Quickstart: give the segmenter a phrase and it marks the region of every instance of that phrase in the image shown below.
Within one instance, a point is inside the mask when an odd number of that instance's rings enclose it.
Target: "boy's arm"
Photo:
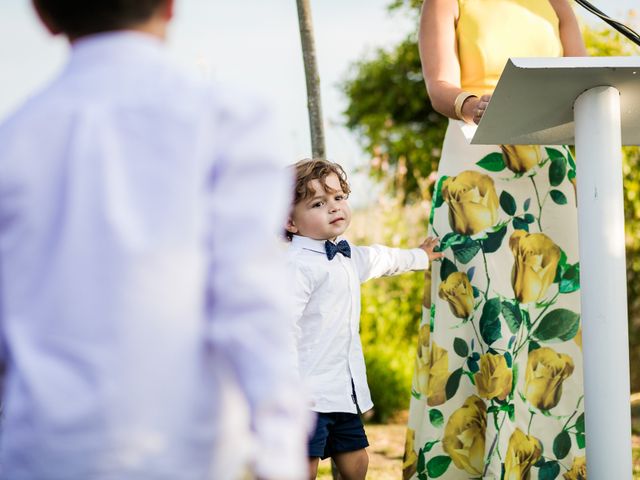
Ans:
[[[285,259],[276,234],[285,222],[292,182],[274,147],[270,116],[266,110],[255,108],[255,103],[246,102],[241,116],[230,109],[219,116],[223,119],[218,126],[218,153],[208,180],[208,219],[210,228],[208,242],[210,256],[207,306],[210,322],[209,339],[213,349],[226,358],[249,404],[251,425],[256,441],[255,473],[261,478],[298,479],[307,475],[306,440],[308,417],[290,355],[290,313],[285,271]]]
[[[361,283],[370,279],[385,276],[393,275],[416,270],[425,270],[429,268],[429,259],[427,254],[422,248],[405,249],[388,247],[380,245],[374,245],[365,247],[353,247],[353,258],[356,264]]]

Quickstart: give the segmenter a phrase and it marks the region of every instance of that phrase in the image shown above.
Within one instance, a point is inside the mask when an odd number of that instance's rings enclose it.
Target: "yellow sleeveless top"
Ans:
[[[562,48],[559,32],[559,21],[553,8],[548,0],[459,0],[459,16],[456,27],[459,59],[461,67],[461,86],[464,90],[477,94],[489,93],[493,91],[506,62],[509,57],[555,57],[562,56]]]

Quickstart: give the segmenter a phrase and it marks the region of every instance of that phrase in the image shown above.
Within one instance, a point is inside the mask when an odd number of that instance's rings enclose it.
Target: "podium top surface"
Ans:
[[[492,145],[501,144],[574,144],[573,105],[578,96],[591,88],[601,86],[612,86],[619,90],[621,98],[622,141],[624,145],[640,145],[640,57],[562,57],[558,58],[512,58],[507,62],[488,107],[476,131],[471,143]]]

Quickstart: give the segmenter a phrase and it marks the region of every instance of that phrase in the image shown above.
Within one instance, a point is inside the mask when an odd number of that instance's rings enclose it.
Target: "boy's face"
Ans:
[[[325,184],[332,190],[325,190],[319,180],[315,179],[309,182],[309,186],[315,192],[313,196],[298,203],[294,207],[287,226],[288,231],[295,234],[318,240],[334,240],[346,230],[351,220],[351,211],[347,201],[347,195],[343,192],[337,175],[333,173],[326,177]]]

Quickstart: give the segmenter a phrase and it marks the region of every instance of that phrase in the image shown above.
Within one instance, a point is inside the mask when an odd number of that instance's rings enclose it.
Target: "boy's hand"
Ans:
[[[430,261],[433,261],[444,257],[444,253],[433,251],[438,245],[440,239],[429,237],[417,248],[420,248],[426,252]]]

